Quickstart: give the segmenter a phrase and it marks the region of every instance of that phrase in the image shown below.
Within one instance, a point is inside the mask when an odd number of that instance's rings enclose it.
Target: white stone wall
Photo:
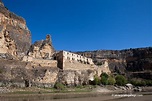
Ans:
[[[63,52],[63,59],[74,61],[77,61],[83,63],[90,64],[94,64],[91,58],[88,58],[77,54],[65,51],[60,51]]]

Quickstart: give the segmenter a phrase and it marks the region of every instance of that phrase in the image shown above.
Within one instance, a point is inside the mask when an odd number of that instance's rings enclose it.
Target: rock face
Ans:
[[[25,20],[21,17],[20,17],[15,14],[11,12],[6,8],[2,2],[1,0],[0,2],[0,53],[4,53],[3,54],[7,53],[13,56],[17,57],[21,58],[20,57],[24,56],[27,52],[31,44],[31,36],[30,32],[27,27],[26,24]]]
[[[18,60],[0,60],[0,87],[28,87],[32,86],[43,87],[53,87],[58,78],[58,74],[59,70],[58,68],[51,68],[37,67],[34,68],[30,67],[30,63],[22,62]]]
[[[100,65],[106,60],[108,61],[110,70],[114,73],[115,72],[126,75],[129,77],[133,77],[149,79],[152,75],[151,76],[152,66],[152,47],[147,47],[149,48],[144,48],[130,49],[117,51],[107,50],[91,51],[83,52],[79,52],[77,53],[93,59],[95,64]]]
[[[68,86],[72,86],[83,85],[89,84],[89,80],[93,80],[91,79],[95,77],[94,76],[96,73],[96,71],[92,70],[64,70],[62,73],[61,71],[58,78],[58,82],[60,82]]]
[[[61,62],[62,68],[59,68],[59,64],[57,67],[58,60],[57,55],[53,47],[51,37],[50,35],[47,35],[45,40],[35,42],[32,46],[31,43],[31,36],[30,32],[27,27],[24,19],[16,15],[8,10],[4,5],[1,0],[0,1],[0,86],[15,87],[28,87],[32,86],[45,87],[52,87],[57,82],[61,82],[66,85],[71,86],[89,84],[89,81],[94,79],[95,74],[99,76],[104,72],[111,73],[116,73],[123,74],[131,78],[137,78],[152,79],[152,47],[147,48],[131,49],[118,51],[108,50],[93,51],[85,52],[76,52],[79,54],[75,54],[68,52],[60,52],[66,54],[62,54],[61,58]],[[93,58],[94,64],[92,61]],[[57,60],[53,59],[56,58]]]
[[[35,42],[30,48],[28,54],[28,56],[30,56],[34,58],[45,59],[51,59],[55,51],[53,47],[50,35],[47,35],[45,40]]]
[[[70,86],[76,85],[87,84],[88,84],[90,79],[94,79],[94,75],[96,74],[100,75],[101,74],[103,69],[107,70],[109,73],[108,67],[104,68],[95,68],[91,69],[93,64],[91,59],[83,58],[81,58],[86,60],[80,61],[73,62],[69,62],[68,60],[67,65],[69,69],[65,70],[62,69],[57,67],[57,60],[54,59],[56,55],[52,43],[51,36],[47,35],[45,40],[35,42],[32,46],[31,43],[31,36],[30,32],[27,27],[26,24],[25,20],[23,18],[16,15],[8,10],[4,5],[1,0],[0,1],[0,86],[15,87],[28,87],[32,86],[45,87],[51,87],[58,81]],[[76,54],[75,53],[75,57],[71,57],[71,60],[75,58],[76,60],[80,60],[80,57],[79,59],[77,58],[81,56],[76,56]],[[80,63],[83,62],[83,65]]]

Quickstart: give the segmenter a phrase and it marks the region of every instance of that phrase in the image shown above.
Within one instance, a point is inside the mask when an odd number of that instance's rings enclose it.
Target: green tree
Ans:
[[[58,83],[58,82],[54,85],[54,89],[55,88],[59,90],[64,90],[65,86],[61,83]]]
[[[106,78],[110,77],[109,76],[107,73],[103,73],[99,76],[102,77],[104,76]]]
[[[111,76],[109,76],[107,83],[108,81],[108,85],[114,85],[116,82],[115,78]]]
[[[116,84],[120,86],[124,86],[127,82],[127,79],[122,75],[117,75],[115,79],[116,79]]]
[[[133,78],[130,82],[135,86],[147,86],[145,85],[150,86],[151,86],[152,83],[151,80],[138,79]]]
[[[99,85],[100,84],[100,80],[98,76],[96,74],[94,77],[93,84],[95,85]]]
[[[100,77],[101,77],[101,82],[103,85],[107,85],[108,83],[108,81],[109,75],[105,73],[102,73]]]
[[[107,78],[104,76],[101,77],[101,82],[103,85],[107,85],[108,83],[108,78]]]

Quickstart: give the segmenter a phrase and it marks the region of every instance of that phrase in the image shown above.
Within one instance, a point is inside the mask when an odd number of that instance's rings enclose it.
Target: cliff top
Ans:
[[[2,1],[3,0],[0,0],[0,13],[4,14],[5,16],[10,18],[15,19],[19,21],[20,21],[20,22],[25,24],[26,23],[24,19],[25,18],[23,18],[19,16],[18,16],[12,12],[9,11],[4,5]]]

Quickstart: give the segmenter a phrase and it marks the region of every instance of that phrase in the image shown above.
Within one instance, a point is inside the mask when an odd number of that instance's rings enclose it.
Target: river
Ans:
[[[63,93],[65,94],[48,94],[32,95],[21,95],[23,94],[15,95],[0,95],[0,101],[152,101],[152,92],[141,92],[143,93],[127,94],[93,94],[87,93],[67,94]]]

